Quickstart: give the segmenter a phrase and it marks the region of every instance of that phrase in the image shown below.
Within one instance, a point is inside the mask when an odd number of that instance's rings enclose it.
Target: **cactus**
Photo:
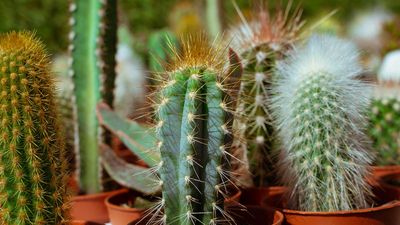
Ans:
[[[77,175],[81,191],[87,193],[95,193],[101,191],[101,172],[99,156],[99,143],[102,140],[97,119],[95,115],[96,104],[102,99],[110,105],[112,105],[115,74],[115,62],[117,18],[116,13],[116,7],[117,1],[113,0],[90,0],[86,1],[76,1],[70,5],[70,10],[73,16],[70,20],[72,30],[69,36],[71,42],[70,49],[72,57],[70,62],[71,66],[70,74],[73,78],[74,84],[74,92],[75,96],[74,100],[77,116],[75,126],[79,137],[76,141],[76,147]],[[109,141],[106,134],[103,141]]]
[[[399,125],[400,121],[398,117],[400,110],[400,93],[399,89],[400,73],[398,66],[398,61],[400,58],[400,50],[390,52],[386,55],[378,72],[378,83],[375,87],[374,96],[373,100],[369,109],[369,117],[370,121],[369,128],[369,135],[372,141],[372,145],[377,153],[375,164],[378,165],[397,165],[400,161],[400,134]]]
[[[0,36],[0,91],[2,96],[0,101],[1,108],[0,119],[1,123],[0,158],[0,224],[55,224],[63,224],[67,221],[66,212],[67,208],[64,202],[67,196],[66,187],[68,176],[66,172],[67,164],[65,158],[64,145],[57,119],[57,112],[55,106],[55,90],[50,69],[49,59],[42,43],[29,32],[12,32]]]
[[[222,15],[220,14],[222,13],[223,1],[217,0],[206,0],[206,13],[205,11],[208,32],[211,38],[216,38],[219,34],[220,36],[223,25],[221,20]]]
[[[377,153],[375,164],[379,165],[397,165],[400,161],[400,118],[396,115],[399,115],[400,111],[400,100],[396,98],[386,98],[384,99],[374,99],[371,104],[370,117],[369,135],[373,143],[373,146]]]
[[[273,114],[276,119],[283,148],[280,166],[283,182],[290,190],[289,208],[307,211],[335,211],[356,209],[368,207],[368,202],[371,196],[370,188],[365,178],[369,175],[368,167],[372,160],[371,154],[365,146],[367,138],[364,132],[367,124],[366,115],[371,88],[368,84],[356,79],[362,70],[358,62],[358,52],[355,46],[350,43],[332,36],[313,36],[305,46],[290,54],[287,60],[278,65],[278,73],[280,77],[274,90],[276,94],[273,98]]]
[[[300,19],[302,12],[298,9],[294,10],[293,14],[288,20],[285,13],[291,10],[289,5],[286,10],[278,8],[275,15],[270,15],[269,10],[262,9],[255,13],[255,17],[249,22],[245,21],[237,27],[231,32],[233,48],[240,53],[244,66],[244,70],[238,102],[238,112],[239,118],[236,125],[243,131],[242,135],[242,139],[246,141],[247,146],[234,144],[235,149],[247,148],[251,171],[254,176],[253,180],[255,185],[262,186],[266,184],[271,185],[275,183],[275,177],[273,171],[276,163],[274,158],[275,146],[275,133],[272,123],[270,108],[270,101],[271,95],[270,91],[275,63],[288,49],[298,37],[303,23]],[[240,185],[247,186],[252,186],[252,183],[245,182]],[[240,11],[237,12],[241,15]]]
[[[223,203],[226,187],[229,183],[228,169],[229,163],[229,153],[233,135],[232,127],[233,117],[231,111],[234,102],[227,91],[232,90],[227,83],[232,82],[232,77],[223,74],[223,48],[217,47],[208,47],[207,39],[203,34],[188,39],[182,43],[182,53],[177,55],[175,64],[167,73],[168,79],[159,91],[159,103],[156,109],[156,114],[158,122],[156,128],[159,141],[159,150],[161,154],[161,161],[159,167],[159,171],[162,187],[162,202],[165,214],[162,219],[165,224],[219,224],[225,215],[223,211]]]

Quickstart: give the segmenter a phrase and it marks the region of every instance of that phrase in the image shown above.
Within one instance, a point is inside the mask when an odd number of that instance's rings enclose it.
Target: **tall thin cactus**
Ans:
[[[162,203],[165,213],[162,219],[165,224],[173,225],[194,224],[221,224],[226,217],[223,206],[229,180],[229,154],[233,136],[232,125],[233,119],[232,110],[234,106],[234,102],[231,96],[235,91],[230,85],[234,85],[234,77],[227,75],[223,72],[224,55],[225,51],[219,46],[209,47],[206,36],[202,35],[190,38],[182,43],[182,53],[177,55],[174,66],[167,73],[167,80],[158,93],[160,93],[156,113],[158,122],[157,127],[158,144],[162,160],[159,166],[162,188]]]
[[[57,111],[55,107],[55,89],[51,72],[49,59],[42,43],[30,32],[13,32],[0,36],[0,91],[1,95],[0,106],[1,135],[0,144],[0,224],[34,225],[49,224],[56,225],[66,223],[67,219],[65,202],[67,195],[66,187],[69,176],[66,169],[68,165],[65,159],[64,143],[58,122]]]
[[[305,46],[301,47],[289,55],[287,60],[278,65],[278,74],[276,94],[273,98],[273,108],[279,129],[279,133],[283,146],[280,168],[284,184],[290,189],[290,208],[306,211],[332,211],[358,209],[368,207],[368,200],[371,195],[369,185],[366,180],[369,173],[368,167],[372,160],[372,155],[368,151],[365,144],[367,139],[364,133],[366,126],[366,110],[368,106],[371,89],[369,85],[364,83],[356,78],[362,70],[358,61],[358,51],[352,44],[340,39],[329,36],[313,36]]]
[[[77,174],[81,191],[88,193],[95,193],[101,191],[101,173],[99,155],[99,144],[102,138],[95,112],[97,103],[102,99],[110,105],[112,105],[115,73],[116,34],[117,24],[117,1],[113,0],[94,0],[80,1],[78,0],[71,3],[70,8],[72,15],[70,22],[72,29],[69,36],[71,42],[70,49],[72,56],[70,62],[71,66],[70,75],[73,77],[75,98],[74,99],[74,105],[77,115],[75,127],[79,137],[75,141],[76,147]]]
[[[284,10],[279,7],[273,15],[266,9],[262,8],[254,12],[253,18],[249,21],[245,20],[243,15],[238,11],[243,21],[231,31],[232,42],[232,46],[236,51],[240,53],[244,66],[244,70],[238,102],[238,118],[236,126],[242,131],[242,141],[234,144],[234,148],[238,150],[242,149],[247,150],[250,170],[253,175],[254,184],[258,186],[269,185],[276,183],[273,175],[276,162],[275,157],[276,148],[275,137],[275,132],[272,123],[270,104],[271,94],[270,90],[276,61],[280,59],[287,51],[295,41],[299,38],[300,30],[303,25],[300,9],[291,10],[290,5]],[[251,180],[246,180],[242,181],[241,185],[246,186],[252,186]],[[292,15],[288,16],[289,11],[293,11]]]

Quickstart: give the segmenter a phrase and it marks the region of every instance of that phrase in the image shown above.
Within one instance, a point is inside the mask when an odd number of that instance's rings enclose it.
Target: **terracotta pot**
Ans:
[[[400,170],[396,171],[392,171],[392,173],[387,173],[386,175],[382,175],[379,182],[384,189],[390,190],[396,195],[398,200],[400,200]],[[395,183],[396,181],[396,185]]]
[[[309,212],[285,209],[284,208],[286,203],[284,198],[283,193],[275,193],[264,200],[263,205],[266,206],[273,206],[279,208],[283,212],[285,219],[285,225],[341,225],[339,224],[348,225],[400,225],[400,201],[395,200],[399,195],[395,190],[382,187],[374,187],[373,191],[376,197],[376,203],[377,207],[356,210],[332,212]]]
[[[283,193],[285,189],[284,187],[280,186],[274,186],[270,187],[255,187],[247,188],[242,190],[242,194],[240,199],[240,203],[244,205],[257,205],[261,206],[264,199],[274,193]]]
[[[258,206],[254,206],[248,205],[250,206],[246,206],[245,205],[246,209],[242,209],[235,207],[228,208],[229,213],[232,217],[235,223],[239,225],[281,225],[284,219],[283,214],[280,212],[271,208],[265,208]],[[147,225],[149,221],[150,217],[142,217],[133,221],[128,225]]]
[[[378,179],[382,178],[384,176],[394,173],[399,173],[400,171],[400,165],[395,165],[393,166],[373,166],[372,169],[373,176]]]
[[[114,194],[125,191],[125,189],[121,189],[115,191],[99,193],[99,194],[82,195],[78,196],[73,196],[71,204],[71,216],[73,220],[77,220],[100,223],[104,223],[109,222],[109,218],[108,214],[107,209],[104,202],[107,197]]]
[[[145,211],[147,209],[140,209],[120,206],[129,202],[131,206],[133,204],[136,198],[136,195],[132,192],[126,190],[123,192],[117,193],[112,195],[108,197],[105,201],[110,219],[111,224],[116,225],[125,225],[132,221],[137,219],[141,217]]]
[[[134,202],[136,197],[134,193],[127,190],[123,192],[116,193],[108,197],[105,201],[110,219],[111,223],[114,225],[125,225],[134,220],[142,217],[146,209],[141,209],[124,207],[120,206],[128,202],[129,202],[131,206]],[[231,197],[225,200],[225,206],[232,206],[236,205],[239,201],[241,196],[241,191],[237,190]]]
[[[81,220],[74,220],[69,224],[74,225],[103,225],[103,224],[92,222],[85,221]]]

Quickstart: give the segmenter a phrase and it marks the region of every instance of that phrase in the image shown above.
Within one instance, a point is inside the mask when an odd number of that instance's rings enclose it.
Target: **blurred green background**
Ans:
[[[202,16],[205,0],[119,0],[120,12],[121,17],[120,22],[127,25],[136,40],[135,44],[135,48],[141,55],[146,54],[145,46],[140,43],[145,43],[150,33],[155,30],[168,26],[175,31],[184,30],[193,27],[194,30],[197,26],[204,26],[203,16]],[[44,40],[53,55],[67,50],[68,19],[69,15],[68,8],[69,0],[0,0],[0,32],[4,32],[23,29],[36,30],[38,35]],[[351,20],[357,12],[378,6],[395,14],[400,12],[400,1],[396,0],[307,0],[301,2],[304,12],[304,18],[310,20],[338,8],[338,12],[333,17],[344,24]],[[237,20],[237,15],[235,11],[231,0],[222,0],[222,21],[225,28],[230,24]],[[244,12],[252,7],[261,1],[241,0],[236,0],[237,3]],[[271,8],[279,1],[268,1]],[[300,1],[294,0],[293,2],[296,6]],[[281,1],[284,5],[286,1]]]

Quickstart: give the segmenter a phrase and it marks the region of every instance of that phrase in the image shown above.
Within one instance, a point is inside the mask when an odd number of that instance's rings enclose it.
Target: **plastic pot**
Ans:
[[[392,166],[373,166],[372,168],[373,176],[378,180],[385,176],[389,175],[390,174],[396,173],[400,173],[400,165],[394,165]]]
[[[125,189],[121,189],[115,191],[105,192],[97,194],[84,195],[74,196],[71,203],[71,217],[73,220],[77,220],[90,222],[103,223],[109,222],[109,218],[106,206],[104,202],[106,198],[114,194],[120,193],[126,191]]]
[[[263,205],[266,206],[274,206],[284,213],[285,220],[284,224],[289,225],[337,225],[341,224],[346,225],[400,225],[400,201],[395,200],[400,196],[395,190],[386,188],[382,186],[383,187],[374,187],[373,191],[376,197],[376,207],[355,210],[332,212],[309,212],[285,209],[285,199],[282,193],[275,193],[264,200]]]

